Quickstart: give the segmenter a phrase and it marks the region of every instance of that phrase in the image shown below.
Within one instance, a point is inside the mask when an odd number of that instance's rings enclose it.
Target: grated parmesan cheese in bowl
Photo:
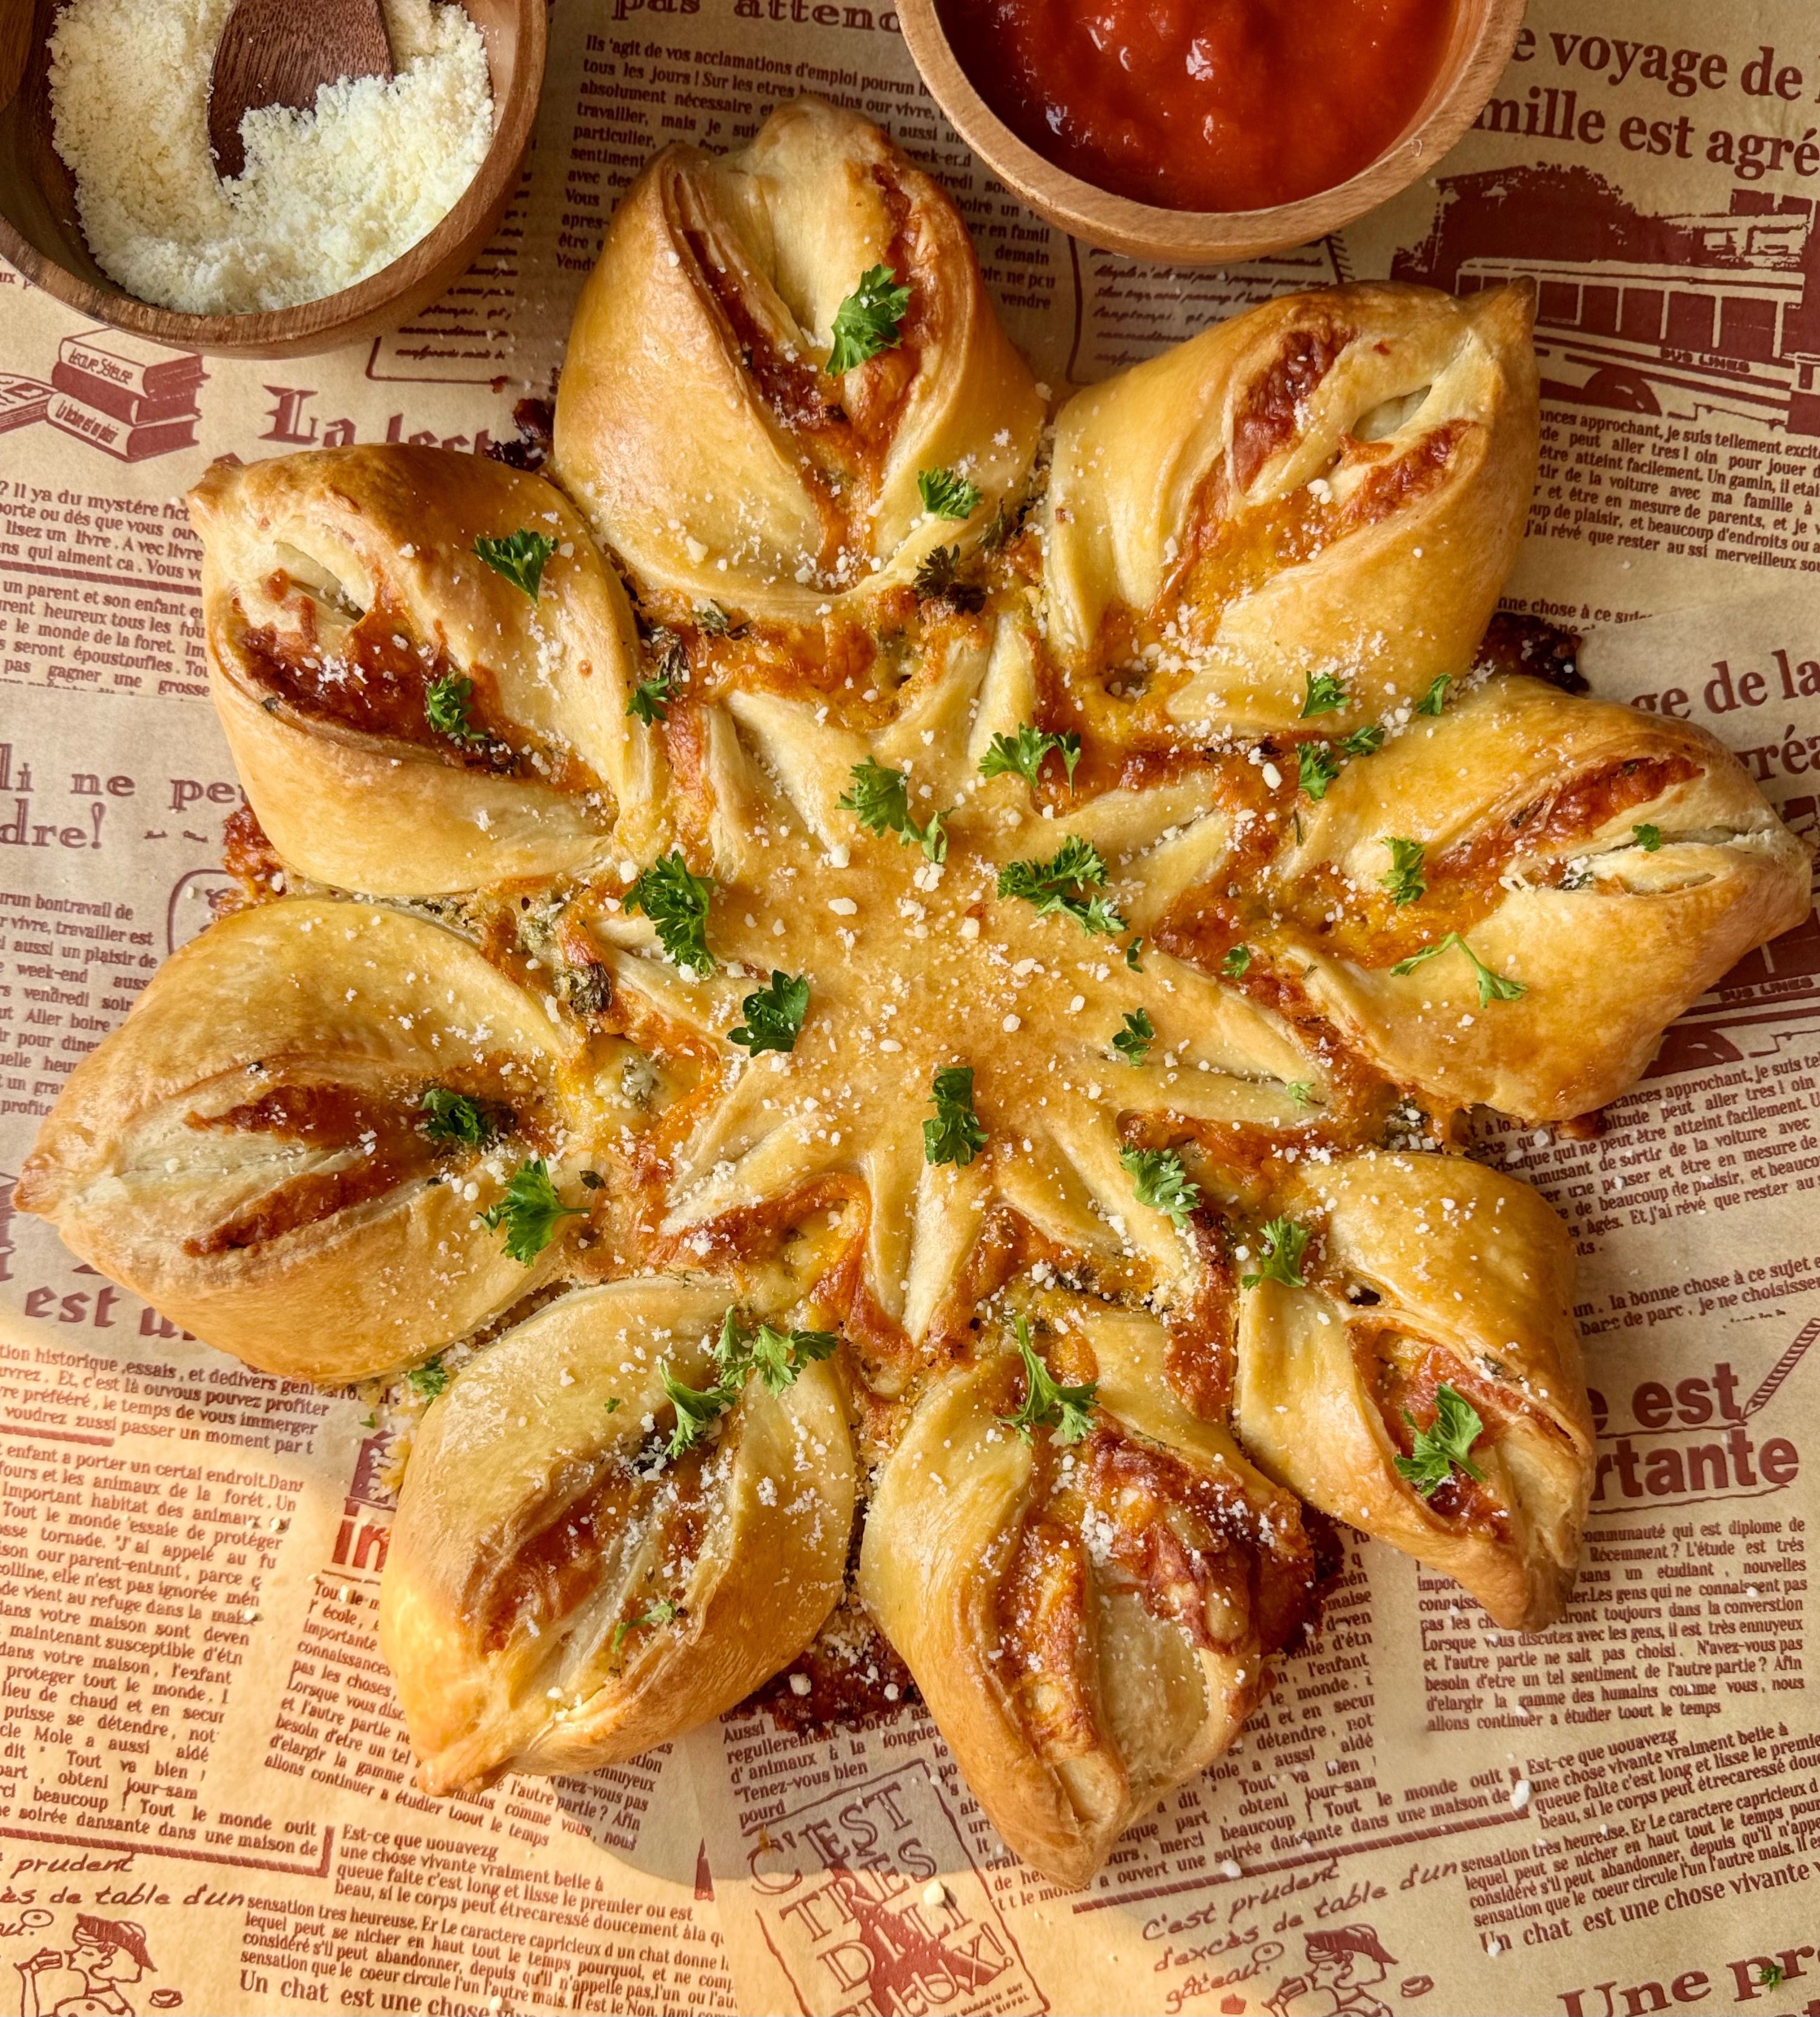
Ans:
[[[95,261],[116,283],[144,301],[188,313],[241,313],[292,306],[334,293],[380,270],[431,231],[463,195],[487,155],[495,119],[485,43],[461,5],[431,0],[381,0],[396,74],[390,82],[368,77],[323,86],[311,112],[272,106],[248,111],[242,124],[246,172],[225,184],[217,177],[206,132],[208,91],[215,49],[233,0],[67,0],[50,38],[53,144],[76,179],[78,215]]]

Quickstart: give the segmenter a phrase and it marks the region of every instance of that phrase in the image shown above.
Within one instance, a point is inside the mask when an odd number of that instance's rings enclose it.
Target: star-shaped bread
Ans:
[[[1559,640],[1494,615],[1534,477],[1537,394],[1526,294],[1357,285],[1285,298],[1065,400],[1037,384],[999,327],[948,198],[863,121],[802,99],[733,156],[669,150],[623,199],[575,319],[548,473],[410,446],[357,447],[214,468],[196,489],[212,689],[250,803],[229,835],[247,900],[169,961],[49,1117],[18,1193],[89,1261],[249,1363],[330,1384],[407,1376],[411,1424],[380,1626],[427,1789],[590,1767],[673,1737],[789,1670],[908,1672],[1010,1846],[1061,1881],[1084,1882],[1133,1820],[1222,1751],[1317,1617],[1338,1519],[1453,1575],[1507,1626],[1547,1625],[1571,1589],[1593,1456],[1566,1230],[1534,1192],[1468,1153],[1475,1105],[1543,1122],[1591,1112],[1635,1078],[1667,1022],[1745,952],[1804,915],[1810,864],[1734,760],[1697,730],[1577,693]]]

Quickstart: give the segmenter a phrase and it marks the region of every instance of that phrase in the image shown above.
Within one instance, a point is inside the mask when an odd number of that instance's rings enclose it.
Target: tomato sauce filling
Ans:
[[[1249,211],[1296,200],[1346,182],[1374,162],[1411,124],[1446,58],[1454,14],[1454,0],[938,0],[942,24],[964,70],[996,114],[1043,158],[1087,182],[1135,201],[1187,211]]]

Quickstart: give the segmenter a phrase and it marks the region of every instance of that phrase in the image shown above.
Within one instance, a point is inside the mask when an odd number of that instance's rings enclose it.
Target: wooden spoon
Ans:
[[[236,0],[218,42],[212,74],[207,117],[210,143],[218,173],[224,180],[240,176],[246,166],[240,124],[247,110],[276,104],[305,110],[313,109],[319,87],[345,78],[373,76],[390,81],[394,74],[380,0]]]

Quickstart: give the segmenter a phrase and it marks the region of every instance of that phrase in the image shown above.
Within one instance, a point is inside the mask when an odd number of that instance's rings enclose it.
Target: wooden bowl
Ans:
[[[1191,211],[1144,204],[1106,191],[1057,167],[1029,146],[989,106],[959,64],[939,18],[935,0],[898,0],[903,37],[926,85],[967,143],[1031,208],[1066,232],[1102,249],[1179,265],[1216,265],[1249,258],[1318,240],[1387,200],[1434,167],[1479,114],[1509,59],[1524,13],[1525,0],[1458,0],[1452,34],[1440,70],[1408,126],[1375,162],[1343,183],[1290,204],[1244,211]]]
[[[481,167],[463,197],[429,233],[391,264],[355,285],[304,305],[244,314],[191,315],[150,305],[124,292],[97,267],[83,236],[76,209],[74,177],[52,146],[48,40],[62,0],[0,0],[0,254],[28,280],[82,313],[177,350],[273,358],[327,350],[391,330],[438,296],[469,267],[496,226],[513,193],[537,111],[547,50],[546,0],[462,0],[485,42],[496,110],[495,136]]]

